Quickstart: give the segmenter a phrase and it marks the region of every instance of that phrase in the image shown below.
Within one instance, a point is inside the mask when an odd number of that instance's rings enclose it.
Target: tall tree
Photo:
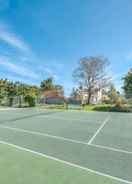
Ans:
[[[126,77],[123,77],[124,84],[123,87],[125,94],[126,98],[129,98],[127,99],[132,98],[132,67],[125,76]]]
[[[76,100],[82,100],[82,96],[81,92],[82,88],[80,87],[78,88],[73,88],[71,94],[70,93],[70,98]]]
[[[0,79],[0,105],[6,96],[7,98],[7,87],[8,83],[7,79]]]
[[[118,92],[113,84],[111,84],[109,89],[107,93],[108,97],[109,97],[109,101],[111,104],[115,104],[116,100],[119,95],[119,92]]]
[[[46,90],[52,90],[54,87],[53,80],[54,79],[50,77],[50,78],[47,79],[42,81],[40,85],[41,89],[41,90],[45,91]]]
[[[62,85],[58,85],[58,84],[53,87],[58,91],[59,95],[60,96],[64,96],[64,87]]]
[[[7,96],[9,100],[9,106],[12,106],[13,104],[13,99],[16,95],[16,85],[12,82],[9,81],[7,87]]]
[[[53,95],[53,93],[57,95],[58,96],[64,96],[64,89],[62,85],[56,84],[58,85],[54,84],[53,77],[52,79],[51,77],[47,79],[42,81],[40,85],[41,90],[42,94],[44,92],[46,97],[47,95],[48,97],[48,93],[51,94],[52,93]]]
[[[39,88],[36,86],[32,86],[18,82],[16,82],[17,95],[19,100],[19,107],[23,106],[22,105],[22,101],[26,100],[25,101],[29,104],[29,106],[35,105],[35,98],[39,96]]]
[[[89,104],[91,100],[92,94],[94,94],[95,90],[97,91],[97,89],[99,90],[108,84],[109,78],[106,74],[106,68],[109,64],[108,60],[106,58],[102,57],[84,57],[80,59],[78,67],[74,70],[73,75],[74,79],[82,86],[85,91],[87,91],[87,103]]]

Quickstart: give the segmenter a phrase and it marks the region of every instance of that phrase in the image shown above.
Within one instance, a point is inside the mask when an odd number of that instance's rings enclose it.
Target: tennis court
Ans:
[[[120,184],[125,183],[129,184],[132,183],[132,114],[130,113],[91,112],[77,111],[51,110],[46,110],[34,108],[35,109],[14,109],[0,110],[0,183],[13,184],[20,183],[26,183],[39,184],[43,183],[54,184],[75,184],[85,183],[94,184]]]

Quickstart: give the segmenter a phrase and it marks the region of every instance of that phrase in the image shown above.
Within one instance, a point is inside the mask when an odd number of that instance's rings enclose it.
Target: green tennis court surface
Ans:
[[[0,110],[0,183],[12,184],[25,183],[39,184],[43,183],[52,184],[67,184],[65,183],[74,184],[78,184],[82,183],[89,184],[111,184],[132,183],[132,114],[99,112],[81,112],[54,110],[26,109],[11,110]]]

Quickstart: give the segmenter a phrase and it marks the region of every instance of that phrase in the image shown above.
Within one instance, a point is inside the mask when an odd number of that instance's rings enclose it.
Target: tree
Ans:
[[[110,88],[107,93],[109,100],[107,101],[111,104],[113,104],[119,109],[123,106],[124,102],[124,98],[123,97],[120,93],[120,92],[116,90],[115,86],[112,84],[111,83]]]
[[[24,97],[25,93],[25,88],[26,88],[24,84],[20,82],[16,82],[15,85],[16,83],[16,95],[18,98],[19,107],[23,106],[22,105],[22,98]]]
[[[9,105],[10,106],[14,105],[13,104],[13,99],[16,94],[16,86],[13,82],[6,79],[0,79],[0,103],[4,103],[2,101],[6,99],[4,98],[8,99]]]
[[[74,100],[82,100],[82,96],[81,92],[82,88],[80,87],[78,88],[73,88],[71,94],[70,93],[70,98]]]
[[[44,96],[45,100],[46,98],[50,98],[53,97],[51,98],[55,97],[53,98],[63,97],[64,95],[64,89],[62,85],[58,85],[57,83],[57,85],[53,83],[53,78],[49,78],[47,79],[42,81],[40,85],[41,92],[41,96]]]
[[[22,103],[22,99],[26,102],[27,102],[30,107],[33,106],[35,106],[35,97],[36,99],[39,95],[39,88],[37,86],[33,86],[25,84],[19,83],[18,81],[17,86],[17,94],[19,98],[19,107],[21,107]]]
[[[109,89],[107,93],[107,94],[109,98],[109,102],[112,104],[114,104],[117,98],[118,95],[118,91],[117,93],[116,89],[113,84],[111,84]]]
[[[7,89],[7,96],[9,100],[9,106],[12,106],[13,104],[13,99],[16,95],[16,85],[12,82],[8,82]]]
[[[18,107],[21,107],[23,103],[25,106],[25,101],[31,108],[31,106],[35,106],[36,101],[40,95],[43,91],[47,92],[48,90],[52,92],[58,97],[58,96],[62,96],[64,95],[64,91],[63,86],[59,85],[55,85],[53,84],[53,80],[52,78],[48,78],[48,79],[41,82],[41,88],[38,87],[34,85],[31,85],[25,84],[21,82],[17,81],[18,82],[13,82],[6,79],[0,79],[0,104],[4,105],[9,104],[7,105],[12,106],[14,102],[20,106]]]
[[[41,90],[45,91],[46,90],[50,90],[54,89],[53,78],[52,79],[51,77],[47,79],[42,81],[40,85],[41,89]]]
[[[39,88],[36,86],[29,86],[29,85],[25,87],[24,99],[26,103],[27,102],[29,106],[30,107],[34,107],[35,105],[35,100],[37,96],[38,98],[39,94]]]
[[[123,79],[124,83],[123,88],[125,95],[125,96],[127,99],[131,99],[132,97],[132,67],[125,76],[124,78],[123,76]]]
[[[7,98],[7,86],[8,82],[7,79],[0,79],[0,105],[6,96]]]
[[[78,92],[76,88],[73,88],[71,93],[70,96],[72,99],[77,99],[78,96]]]
[[[64,96],[64,87],[61,85],[57,85],[59,84],[55,85],[54,87],[58,92],[60,96]]]
[[[102,57],[84,57],[80,59],[78,67],[74,70],[73,75],[74,79],[78,82],[80,86],[82,86],[85,91],[87,91],[87,103],[90,104],[90,99],[91,101],[92,93],[93,95],[95,91],[99,90],[107,85],[108,85],[109,79],[105,72],[106,68],[109,64],[108,60],[106,58]]]
[[[119,109],[121,109],[123,107],[124,103],[124,98],[120,95],[118,94],[115,100],[115,106]]]
[[[24,98],[26,103],[27,102],[29,106],[30,107],[34,107],[35,105],[35,98],[34,97],[30,95],[26,95]]]

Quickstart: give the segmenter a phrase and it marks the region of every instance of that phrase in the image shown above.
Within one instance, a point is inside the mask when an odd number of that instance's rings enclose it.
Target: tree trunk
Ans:
[[[88,94],[87,92],[88,95],[87,104],[90,104],[91,97],[92,93],[91,95],[91,89],[88,89]]]
[[[19,96],[19,108],[21,108],[22,104],[21,96]]]
[[[9,106],[12,107],[13,103],[13,98],[11,96],[9,99]]]

